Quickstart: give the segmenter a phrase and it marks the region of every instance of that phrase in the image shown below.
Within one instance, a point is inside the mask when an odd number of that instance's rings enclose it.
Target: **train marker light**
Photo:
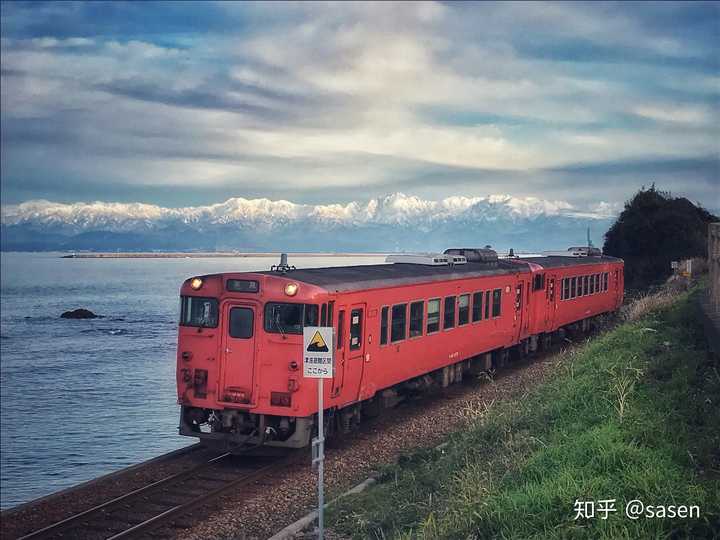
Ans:
[[[192,279],[190,285],[193,290],[198,290],[202,287],[203,283],[203,279],[197,277]]]
[[[285,285],[284,291],[287,296],[294,296],[297,294],[298,290],[299,287],[297,283],[289,283]]]

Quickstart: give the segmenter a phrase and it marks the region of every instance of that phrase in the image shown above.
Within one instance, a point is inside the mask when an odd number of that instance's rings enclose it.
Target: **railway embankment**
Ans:
[[[593,538],[720,537],[720,370],[717,357],[709,353],[697,300],[703,292],[698,285],[689,291],[648,300],[625,315],[629,321],[560,357],[545,381],[519,396],[485,407],[465,409],[471,420],[448,438],[441,450],[417,450],[381,472],[377,485],[358,495],[346,498],[330,509],[329,523],[338,537],[408,538],[412,537]]]

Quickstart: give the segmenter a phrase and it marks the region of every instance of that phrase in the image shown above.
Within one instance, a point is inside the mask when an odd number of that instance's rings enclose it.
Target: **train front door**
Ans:
[[[219,400],[226,401],[248,403],[253,401],[253,388],[255,345],[254,341],[256,316],[255,306],[241,303],[229,302],[223,306],[222,342],[222,349],[220,357],[221,383]]]

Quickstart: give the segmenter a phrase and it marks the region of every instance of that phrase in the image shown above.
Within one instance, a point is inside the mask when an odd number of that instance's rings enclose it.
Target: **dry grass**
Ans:
[[[677,300],[684,287],[674,282],[668,284],[660,290],[652,293],[643,295],[629,303],[628,305],[622,307],[620,311],[622,318],[627,321],[635,321],[642,318],[651,312],[669,307]]]

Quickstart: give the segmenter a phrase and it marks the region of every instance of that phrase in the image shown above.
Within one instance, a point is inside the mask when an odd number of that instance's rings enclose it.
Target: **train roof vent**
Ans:
[[[443,266],[457,264],[465,264],[467,261],[464,256],[451,255],[428,253],[418,253],[416,254],[396,254],[386,256],[386,263],[394,263],[415,264],[433,266]]]
[[[488,248],[451,248],[444,251],[445,255],[457,255],[464,256],[468,262],[479,263],[492,263],[498,261],[498,255],[495,250]]]
[[[593,247],[582,246],[580,247],[571,247],[564,251],[544,251],[541,253],[545,256],[576,257],[601,256],[602,254],[601,250],[597,248]]]

